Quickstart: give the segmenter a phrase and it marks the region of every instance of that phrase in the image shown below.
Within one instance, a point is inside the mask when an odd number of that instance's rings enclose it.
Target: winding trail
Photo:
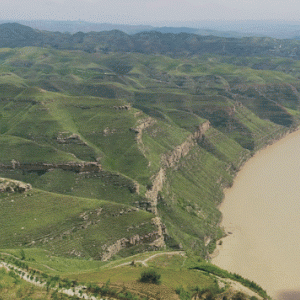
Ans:
[[[173,251],[175,252],[171,252],[159,253],[155,254],[143,260],[134,260],[135,263],[141,263],[143,266],[148,267],[148,266],[147,262],[155,257],[159,256],[168,255],[178,255],[185,256],[185,252],[183,251]],[[132,261],[130,262],[123,263],[119,265],[112,267],[115,268],[120,267],[132,264]]]

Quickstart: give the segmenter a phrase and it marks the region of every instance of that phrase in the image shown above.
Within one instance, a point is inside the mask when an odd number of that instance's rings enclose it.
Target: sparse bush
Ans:
[[[160,284],[161,282],[161,275],[155,270],[151,269],[149,270],[143,271],[139,280],[141,282],[157,284]]]
[[[240,292],[238,292],[231,298],[234,300],[246,300],[247,299],[246,295]]]

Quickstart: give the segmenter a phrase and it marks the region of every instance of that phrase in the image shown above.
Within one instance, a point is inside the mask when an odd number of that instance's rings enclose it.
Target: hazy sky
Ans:
[[[299,21],[300,1],[296,0],[0,0],[0,19],[10,20],[14,19],[31,20],[35,19],[44,20],[80,20],[103,23],[141,24],[142,23],[150,24],[174,21],[180,22],[191,21],[214,20],[278,20]]]

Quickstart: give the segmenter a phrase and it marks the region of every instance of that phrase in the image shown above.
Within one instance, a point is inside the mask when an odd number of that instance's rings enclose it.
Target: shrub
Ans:
[[[235,300],[246,300],[247,299],[246,295],[240,292],[237,292],[233,297],[232,299]]]
[[[160,284],[161,282],[160,277],[161,279],[161,275],[156,271],[152,269],[150,270],[143,271],[141,274],[140,281],[141,282],[157,284]]]
[[[26,256],[24,250],[22,249],[21,248],[20,253],[21,260],[25,260]]]

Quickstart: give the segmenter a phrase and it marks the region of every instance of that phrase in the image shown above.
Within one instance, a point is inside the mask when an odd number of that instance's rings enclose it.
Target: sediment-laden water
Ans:
[[[225,198],[220,208],[223,215],[222,225],[230,234],[222,240],[223,244],[218,247],[219,254],[212,259],[213,263],[229,271],[238,273],[247,278],[253,280],[263,287],[275,300],[295,300],[300,299],[300,130],[289,135],[272,145],[262,150],[247,162],[236,177],[233,187],[225,191]]]

